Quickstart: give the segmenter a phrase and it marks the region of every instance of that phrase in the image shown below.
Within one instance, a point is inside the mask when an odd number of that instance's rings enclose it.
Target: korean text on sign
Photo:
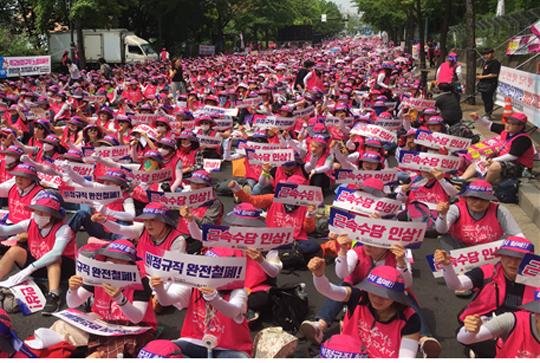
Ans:
[[[76,274],[82,277],[85,284],[98,286],[104,283],[110,283],[112,286],[121,287],[133,285],[141,285],[141,280],[139,271],[136,265],[121,265],[102,262],[94,259],[79,255],[76,262]]]
[[[168,208],[175,209],[184,206],[192,208],[196,208],[216,198],[214,189],[211,187],[204,188],[187,192],[179,192],[171,193],[161,192],[147,191],[149,202],[159,202],[165,204]]]
[[[278,183],[274,196],[274,202],[293,205],[302,205],[307,206],[312,205],[319,206],[323,201],[323,194],[320,187],[299,185],[284,183]]]
[[[244,227],[236,227],[209,225],[203,225],[202,229],[203,237],[203,244],[208,247],[215,247],[220,246],[224,247],[245,248],[254,248],[260,250],[268,250],[294,242],[294,229],[289,227],[285,228],[266,228]]]
[[[333,203],[333,206],[339,208],[366,215],[369,215],[373,213],[377,213],[383,216],[391,215],[396,213],[400,210],[402,203],[393,199],[385,198],[378,198],[368,193],[353,190],[345,188],[340,188],[338,193]]]

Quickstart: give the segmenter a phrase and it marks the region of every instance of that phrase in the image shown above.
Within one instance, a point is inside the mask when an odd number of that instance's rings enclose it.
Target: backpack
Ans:
[[[292,285],[287,285],[280,287],[272,287],[269,292],[270,300],[272,304],[272,311],[273,323],[281,327],[292,334],[296,334],[302,321],[305,319],[309,311],[309,306],[307,294],[304,290],[306,286],[303,284],[296,284]]]
[[[469,125],[462,121],[459,122],[449,127],[448,132],[449,135],[467,138],[471,139],[471,144],[474,144],[480,141],[480,136],[473,133],[472,128],[473,127]]]
[[[517,204],[519,200],[518,195],[520,181],[516,178],[511,178],[500,181],[498,184],[494,185],[494,193],[500,202],[505,203],[512,203]]]
[[[435,221],[429,208],[423,203],[418,201],[414,201],[407,204],[405,211],[399,213],[397,219],[400,221],[407,221],[422,222],[427,223],[426,238],[431,238],[436,237],[437,233],[435,229]]]

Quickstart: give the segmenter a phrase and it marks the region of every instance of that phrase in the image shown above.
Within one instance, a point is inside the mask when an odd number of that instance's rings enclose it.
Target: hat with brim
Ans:
[[[526,304],[521,305],[519,308],[525,310],[535,313],[540,314],[540,290],[536,290],[534,293],[534,300]]]
[[[234,209],[226,215],[223,220],[224,224],[229,225],[239,226],[246,227],[266,227],[266,222],[261,216],[261,210],[256,208],[250,203],[241,203],[236,205]]]
[[[320,356],[322,358],[367,358],[367,353],[362,352],[362,346],[361,342],[357,336],[355,336],[344,334],[337,334],[332,336],[321,345]]]
[[[145,206],[141,214],[134,219],[136,221],[140,221],[151,220],[156,219],[174,228],[176,227],[177,223],[176,217],[178,213],[168,208],[164,204],[157,202],[151,202]]]
[[[412,303],[412,299],[405,293],[405,284],[400,272],[396,268],[389,266],[376,266],[368,275],[357,287],[361,290],[371,293],[383,298],[389,299],[402,304],[410,306]]]
[[[462,194],[463,197],[472,197],[492,201],[497,200],[492,185],[488,182],[484,180],[475,180],[466,186],[465,190]]]
[[[120,169],[108,169],[104,175],[98,177],[97,180],[100,182],[107,181],[112,182],[119,185],[125,186],[129,185],[126,173],[124,172]]]
[[[137,358],[144,358],[142,359],[151,358],[184,358],[181,348],[171,341],[163,339],[160,339],[151,341],[144,346],[139,352]]]
[[[527,116],[523,113],[518,112],[514,112],[514,113],[507,117],[507,123],[513,124],[517,124],[522,125],[526,124],[528,120]]]
[[[24,154],[24,150],[21,148],[15,145],[12,145],[7,148],[8,149],[2,150],[1,149],[0,154],[7,155],[16,156],[14,157],[19,157]]]
[[[508,236],[503,242],[500,248],[496,251],[496,255],[502,255],[510,257],[518,258],[522,258],[527,254],[535,252],[534,244],[527,239],[523,237],[517,236]]]
[[[31,210],[40,211],[51,215],[59,219],[63,219],[65,214],[64,210],[61,205],[63,201],[57,194],[53,194],[45,190],[41,190],[37,195],[29,206],[25,207]]]
[[[204,170],[201,169],[194,172],[193,172],[191,177],[186,179],[189,183],[200,184],[204,184],[210,186],[211,184],[211,177],[209,173]]]
[[[17,176],[29,178],[38,183],[39,179],[39,178],[37,174],[37,171],[35,167],[29,164],[23,163],[22,163],[18,165],[12,170],[8,173],[14,176]]]
[[[364,152],[359,159],[359,161],[366,162],[376,163],[380,163],[381,161],[381,157],[379,154],[372,152]]]
[[[384,189],[384,184],[380,179],[372,178],[374,177],[370,177],[363,180],[359,186],[358,184],[358,189],[369,193],[375,196],[379,197],[383,197],[385,196]]]
[[[134,262],[137,260],[137,256],[136,249],[132,242],[125,240],[114,240],[107,245],[96,252],[96,256],[103,256],[106,258],[110,258],[125,261]]]

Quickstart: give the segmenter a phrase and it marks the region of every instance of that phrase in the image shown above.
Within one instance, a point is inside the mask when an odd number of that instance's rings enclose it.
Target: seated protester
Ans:
[[[28,140],[27,145],[29,146],[42,147],[43,140],[48,134],[52,133],[51,126],[50,122],[45,119],[39,119],[32,123],[32,137]]]
[[[110,323],[131,326],[149,326],[153,328],[139,335],[101,336],[90,334],[88,344],[88,358],[116,358],[120,353],[125,357],[136,357],[139,350],[155,336],[157,325],[156,318],[150,302],[152,294],[147,277],[141,277],[142,286],[133,286],[118,288],[106,283],[96,286],[85,285],[81,276],[74,275],[69,278],[69,289],[66,296],[66,302],[69,308],[76,308],[84,304],[89,298],[93,297],[91,308],[92,313],[95,317]],[[135,264],[137,260],[135,246],[129,240],[114,240],[96,252],[94,258],[100,260],[119,265]]]
[[[0,279],[4,278],[12,269],[15,265],[22,270],[11,277],[7,280],[14,285],[21,283],[30,277],[43,277],[47,279],[49,291],[46,297],[46,304],[42,311],[42,315],[50,315],[60,309],[60,282],[66,280],[75,273],[75,265],[74,258],[76,246],[74,233],[68,225],[63,223],[65,213],[62,207],[63,199],[57,192],[50,190],[41,190],[26,208],[32,210],[32,217],[9,226],[0,225],[0,236],[13,236],[18,234],[17,239],[21,240],[21,234],[26,233],[27,243],[25,247],[17,245],[11,246],[0,260]]]
[[[86,147],[98,147],[99,145],[99,140],[103,139],[104,135],[104,132],[99,126],[95,125],[89,125],[85,127],[84,128],[82,132],[83,137],[81,146]]]
[[[157,134],[157,139],[158,141],[165,137],[168,137],[171,131],[171,127],[169,121],[166,117],[162,116],[160,116],[154,121],[152,127],[156,128]]]
[[[328,146],[329,139],[321,135],[314,135],[310,140],[308,152],[305,157],[304,169],[309,176],[309,185],[320,186],[324,192],[330,191],[331,179],[330,177],[333,164],[333,157]]]
[[[457,275],[451,262],[449,252],[442,250],[435,250],[433,263],[443,265],[443,277],[448,288],[455,290],[473,289],[476,293],[473,299],[457,317],[461,325],[467,316],[474,315],[489,317],[493,314],[498,315],[507,312],[512,312],[520,310],[520,306],[534,300],[534,288],[516,282],[517,271],[524,254],[534,253],[534,245],[525,238],[517,236],[511,236],[504,240],[500,248],[496,253],[501,259],[496,265],[490,264],[483,265],[461,275]],[[495,341],[491,340],[466,346],[479,358],[494,358],[496,353]]]
[[[411,128],[410,129],[406,131],[402,138],[401,137],[398,141],[398,147],[396,148],[395,155],[399,155],[401,150],[410,151],[418,151],[420,146],[415,143],[417,129]]]
[[[503,179],[510,178],[518,178],[522,175],[524,168],[531,169],[533,165],[535,149],[531,139],[525,131],[526,125],[528,120],[526,115],[518,112],[513,112],[506,120],[504,124],[496,124],[486,118],[480,118],[474,113],[470,115],[476,120],[480,120],[491,131],[500,135],[498,139],[500,150],[495,157],[487,159],[488,165],[487,173],[485,179],[492,184],[496,183]],[[472,163],[456,181],[459,182],[467,181],[477,176],[476,163]]]
[[[15,145],[12,145],[0,151],[0,183],[3,183],[12,177],[10,173],[20,162],[20,158],[24,153],[23,149]]]
[[[25,344],[23,340],[18,337],[14,329],[10,316],[5,310],[0,308],[0,358],[36,358],[36,356],[29,347]]]
[[[144,256],[146,251],[161,255],[166,251],[172,251],[184,252],[186,249],[186,241],[180,232],[176,230],[176,211],[168,209],[166,206],[158,202],[151,202],[145,206],[141,214],[135,218],[133,225],[122,225],[109,219],[105,214],[97,213],[92,216],[92,221],[102,224],[105,229],[129,239],[138,241],[136,249],[138,260],[137,264],[142,274],[145,274],[144,261]]]
[[[282,263],[279,258],[278,250],[270,250],[265,254],[253,248],[249,248],[244,251],[247,258],[245,288],[248,295],[248,321],[256,320],[263,312],[268,312],[271,305],[269,293],[271,287],[275,286],[275,279],[282,269]],[[266,222],[260,215],[262,211],[247,203],[241,203],[235,206],[234,210],[226,215],[223,221],[225,225],[241,227],[245,227],[262,228],[266,227]],[[191,236],[196,239],[202,240],[202,234],[198,225],[191,219],[188,226]],[[229,250],[238,252],[231,255],[238,256],[243,256],[242,250]],[[226,249],[220,248],[214,248],[214,250],[224,251]],[[219,254],[224,257],[224,252]]]
[[[35,158],[36,163],[52,163],[56,160],[67,151],[60,143],[60,139],[56,136],[51,134],[43,139],[41,148],[37,147],[27,146],[17,141],[14,143],[23,149],[26,153]]]
[[[287,162],[273,169],[270,164],[264,164],[262,167],[262,172],[258,183],[251,194],[256,195],[255,190],[257,188],[263,191],[268,191],[264,188],[270,189],[269,193],[274,191],[278,183],[283,182],[294,174],[305,179],[305,183],[307,183],[306,174],[302,166],[302,162],[299,158],[295,158],[295,161]]]
[[[372,269],[367,276],[357,287],[339,286],[330,283],[325,275],[326,264],[323,258],[314,257],[308,264],[308,269],[312,272],[314,285],[318,292],[333,300],[347,303],[347,312],[343,321],[342,333],[357,337],[361,340],[364,354],[371,358],[416,358],[420,333],[420,318],[411,307],[411,299],[405,291],[405,284],[400,272],[391,266],[378,266]]]
[[[174,342],[181,348],[184,355],[189,358],[207,358],[209,354],[204,339],[205,335],[213,335],[216,339],[215,346],[212,350],[212,357],[219,358],[247,358],[251,356],[252,342],[248,322],[245,317],[248,299],[246,290],[241,285],[233,286],[228,290],[218,290],[206,287],[195,288],[179,283],[173,283],[166,286],[160,277],[152,277],[150,281],[159,303],[164,306],[173,305],[179,309],[187,308],[179,339]],[[210,249],[206,254],[210,256],[220,256],[223,251]]]
[[[440,116],[436,115],[429,117],[429,118],[420,129],[428,130],[428,131],[432,132],[447,133],[446,126],[444,123],[444,119]]]
[[[436,230],[441,234],[449,234],[446,236],[442,236],[440,240],[442,249],[451,250],[497,241],[505,236],[514,235],[522,235],[522,231],[512,215],[505,206],[495,202],[496,198],[491,184],[487,181],[478,179],[470,183],[460,197],[458,202],[449,206],[447,202],[440,202],[437,207],[439,215],[435,223]]]
[[[452,91],[452,86],[448,83],[441,83],[437,86],[442,93],[437,96],[435,106],[440,111],[445,123],[451,126],[461,121],[463,116],[461,107],[459,102],[456,98]]]
[[[176,153],[176,140],[170,137],[161,137],[156,143],[158,147],[158,151],[163,158],[163,164],[162,168],[169,169],[173,171],[173,176],[174,184],[170,188],[171,192],[175,190],[180,186],[183,176],[183,165],[181,160]]]
[[[74,116],[69,119],[68,120],[62,131],[61,141],[61,145],[62,145],[67,149],[71,148],[75,145],[81,145],[83,138],[82,131],[87,124],[85,121],[78,116]]]
[[[183,177],[186,178],[190,177],[192,172],[202,169],[204,163],[202,150],[200,148],[199,143],[196,137],[193,132],[188,130],[185,130],[180,133],[179,139],[179,143],[176,155],[182,163],[182,167]]]
[[[92,188],[98,190],[103,187],[116,186],[120,187],[122,194],[121,198],[114,201],[108,204],[96,204],[92,206],[81,204],[79,210],[70,219],[69,224],[74,232],[78,232],[81,226],[85,229],[86,233],[90,236],[105,240],[112,240],[118,238],[112,233],[105,231],[101,224],[93,222],[91,218],[92,214],[91,206],[93,207],[100,213],[108,217],[112,220],[125,224],[132,222],[136,215],[134,202],[129,194],[130,186],[126,173],[123,169],[110,169],[102,176],[97,178],[97,182],[91,182],[85,179],[68,167],[66,170],[66,175],[74,184]]]
[[[117,128],[113,135],[118,140],[121,145],[128,145],[130,142],[130,133],[132,129],[132,121],[130,117],[123,115],[118,115],[116,118],[117,124]]]
[[[8,198],[8,208],[9,212],[7,220],[8,223],[17,223],[23,220],[29,219],[31,215],[31,211],[27,209],[34,197],[43,189],[40,185],[36,169],[31,165],[24,163],[18,163],[9,174],[13,177],[0,184],[0,198]]]
[[[173,343],[172,341],[163,339],[156,339],[158,340],[153,340],[146,344],[137,354],[137,358],[142,359],[146,359],[150,358],[154,359],[171,358],[184,358],[180,347]]]
[[[196,119],[195,122],[198,129],[196,132],[196,135],[205,136],[209,136],[214,137],[219,136],[219,132],[215,128],[216,124],[212,118],[208,116],[203,116]],[[220,144],[213,147],[201,147],[204,158],[222,159],[222,145]]]
[[[540,291],[536,291],[535,296],[535,301],[533,301],[521,306],[521,311],[504,313],[493,317],[485,323],[479,315],[469,315],[464,320],[464,325],[458,333],[457,340],[463,344],[468,345],[490,340],[500,340],[497,346],[495,358],[540,358]]]

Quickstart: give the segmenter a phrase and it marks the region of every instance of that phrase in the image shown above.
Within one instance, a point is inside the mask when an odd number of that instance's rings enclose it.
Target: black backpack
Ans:
[[[296,284],[294,285],[288,285],[280,287],[272,287],[269,293],[272,306],[272,311],[273,323],[281,327],[292,334],[296,334],[302,321],[305,319],[309,311],[309,307],[307,295],[303,288],[305,288],[303,284]]]
[[[505,179],[500,182],[494,186],[494,193],[498,200],[503,203],[512,203],[516,204],[519,202],[518,198],[518,194],[520,181],[516,178],[508,178],[510,179]]]

